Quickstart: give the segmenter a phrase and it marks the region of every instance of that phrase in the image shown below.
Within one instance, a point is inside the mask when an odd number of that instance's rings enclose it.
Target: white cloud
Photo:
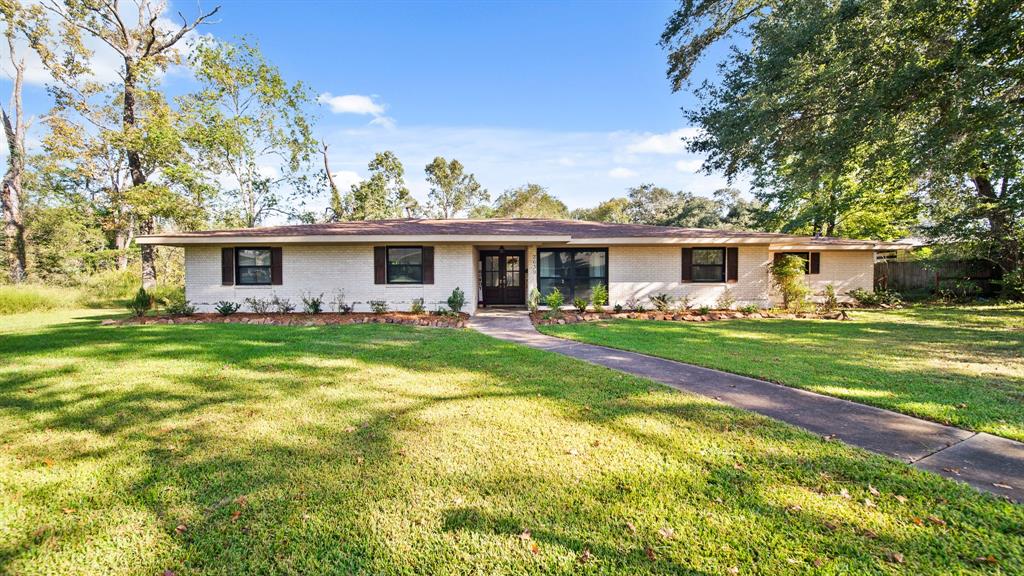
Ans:
[[[334,114],[351,114],[381,116],[385,110],[384,105],[374,101],[373,97],[369,96],[354,94],[335,96],[329,92],[325,92],[318,97],[318,102],[322,104],[326,104]]]
[[[686,147],[683,139],[696,136],[699,132],[697,128],[689,127],[666,133],[646,133],[627,147],[627,152],[633,154],[650,154],[671,155],[682,154],[686,152]]]
[[[681,172],[694,173],[698,172],[703,164],[703,160],[698,158],[699,159],[681,160],[677,161],[674,165],[677,170]]]
[[[379,126],[390,130],[396,128],[396,123],[394,119],[388,116],[378,116],[369,122],[370,125]]]
[[[349,190],[354,185],[363,181],[363,179],[357,172],[349,170],[342,170],[332,173],[333,180],[338,187],[340,192],[343,193]]]
[[[619,179],[624,179],[631,178],[637,175],[635,171],[622,167],[616,167],[608,172],[608,176],[612,178]]]

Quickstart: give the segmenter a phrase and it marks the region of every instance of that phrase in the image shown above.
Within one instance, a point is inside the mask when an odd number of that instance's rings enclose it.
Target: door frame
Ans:
[[[487,250],[479,250],[478,262],[480,278],[480,292],[479,303],[480,307],[495,306],[526,306],[527,258],[525,249],[489,249]],[[518,256],[520,264],[519,269],[519,297],[515,303],[499,302],[487,302],[485,295],[487,290],[485,277],[486,271],[485,259],[489,256]],[[502,290],[504,295],[510,289],[503,286]],[[502,257],[501,268],[505,268],[505,261]]]

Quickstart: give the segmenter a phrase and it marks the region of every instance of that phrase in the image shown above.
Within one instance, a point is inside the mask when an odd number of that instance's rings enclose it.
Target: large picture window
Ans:
[[[423,284],[423,247],[406,247],[387,247],[387,284]]]
[[[694,248],[692,251],[691,277],[693,282],[724,282],[726,278],[726,253],[725,248]]]
[[[270,285],[272,281],[272,253],[270,248],[236,248],[236,285]]]
[[[556,286],[566,298],[566,302],[570,302],[575,298],[590,299],[593,287],[599,284],[608,285],[608,249],[539,249],[538,254],[538,288],[542,295],[547,295]]]

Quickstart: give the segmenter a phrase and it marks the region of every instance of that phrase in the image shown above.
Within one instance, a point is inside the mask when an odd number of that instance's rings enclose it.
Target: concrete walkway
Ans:
[[[470,327],[493,337],[560,354],[660,382],[677,389],[710,397],[732,406],[756,412],[871,451],[901,459],[913,465],[969,484],[979,489],[1008,497],[1017,502],[1024,500],[1024,444],[984,433],[976,433],[853,402],[759,380],[641,354],[571,341],[541,334],[535,330],[525,311],[493,309],[479,312],[471,320]]]

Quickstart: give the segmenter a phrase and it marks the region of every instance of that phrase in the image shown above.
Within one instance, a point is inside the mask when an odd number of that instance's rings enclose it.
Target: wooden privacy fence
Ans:
[[[874,270],[875,287],[900,291],[923,290],[936,290],[944,280],[973,280],[986,292],[990,291],[991,267],[983,261],[975,260],[964,260],[939,263],[932,262],[926,263],[915,261],[884,261],[876,262]]]

